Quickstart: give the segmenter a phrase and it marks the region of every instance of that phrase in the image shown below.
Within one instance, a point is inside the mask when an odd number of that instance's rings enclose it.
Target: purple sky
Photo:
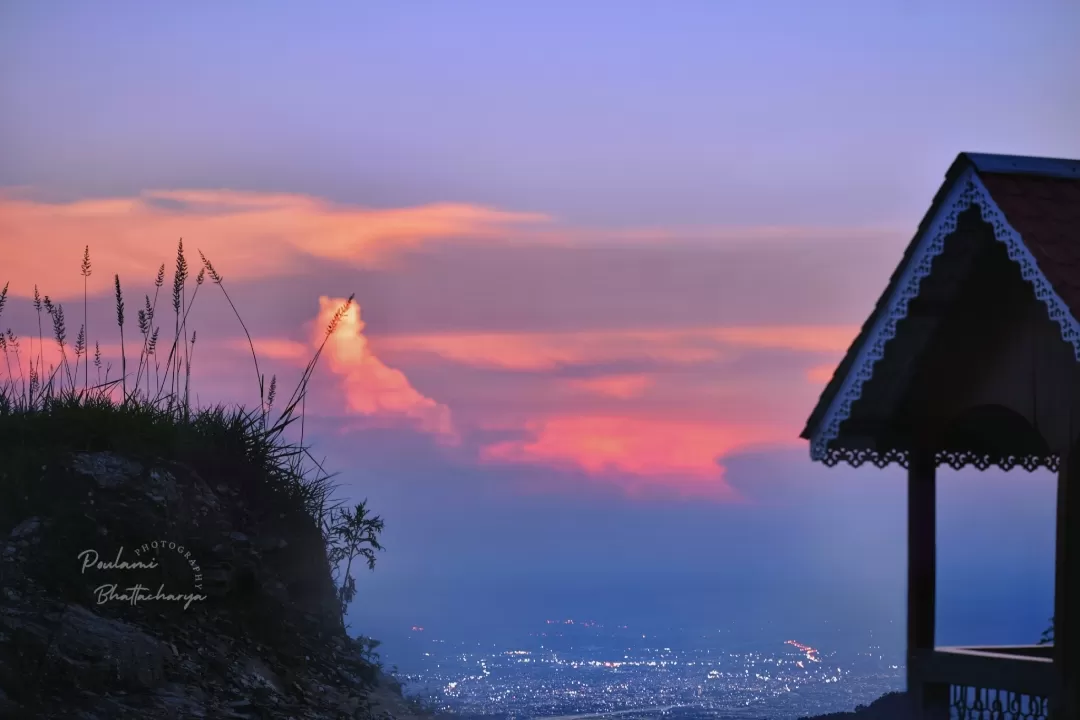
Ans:
[[[796,436],[827,376],[870,309],[956,153],[964,151],[1080,157],[1080,6],[1070,2],[803,2],[283,3],[11,2],[0,9],[0,220],[1,270],[17,299],[41,289],[71,303],[82,291],[76,265],[87,242],[95,256],[91,337],[107,325],[108,279],[118,271],[140,294],[181,235],[223,270],[272,370],[288,375],[311,343],[310,321],[353,291],[362,309],[320,373],[310,423],[350,497],[368,497],[387,520],[387,551],[374,575],[362,577],[354,622],[358,629],[468,623],[496,611],[528,617],[574,612],[641,617],[732,612],[757,604],[781,615],[808,603],[822,617],[852,598],[880,616],[901,621],[904,577],[903,476],[898,470],[817,468]],[[1053,483],[1048,474],[946,473],[942,493],[942,640],[1020,642],[1036,638],[1051,610]],[[207,349],[196,367],[201,398],[233,398],[250,379],[234,326],[214,296],[195,311]],[[674,603],[632,606],[635,583],[678,589],[685,580],[651,581],[658,569],[724,581]],[[4,315],[25,336],[34,328],[26,307]]]

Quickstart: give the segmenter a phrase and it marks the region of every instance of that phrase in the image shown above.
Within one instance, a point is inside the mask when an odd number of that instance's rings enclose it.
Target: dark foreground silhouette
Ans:
[[[23,501],[6,505],[5,520],[0,530],[0,717],[109,719],[118,718],[338,718],[407,717],[412,714],[372,660],[364,643],[349,637],[343,626],[320,532],[303,515],[272,512],[275,502],[246,492],[243,465],[204,466],[160,459],[131,457],[107,451],[65,452],[39,447],[27,457],[25,445],[16,454],[26,461],[4,467],[6,490],[21,488]]]
[[[908,720],[913,717],[910,708],[908,696],[901,692],[893,692],[885,695],[867,706],[860,706],[851,712],[841,712],[809,717],[800,718],[800,720]]]

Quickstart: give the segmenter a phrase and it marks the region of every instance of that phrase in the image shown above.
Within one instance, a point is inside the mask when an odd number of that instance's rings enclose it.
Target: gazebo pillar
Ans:
[[[936,468],[935,453],[924,448],[913,448],[909,453],[908,476],[908,592],[907,615],[907,650],[906,657],[908,693],[919,719],[934,720],[948,717],[949,686],[926,683],[922,677],[920,659],[933,652],[935,641],[936,551]]]
[[[1080,717],[1080,442],[1061,458],[1058,478],[1055,581],[1054,666],[1057,677],[1057,695],[1052,700],[1051,717],[1055,720],[1072,720]]]

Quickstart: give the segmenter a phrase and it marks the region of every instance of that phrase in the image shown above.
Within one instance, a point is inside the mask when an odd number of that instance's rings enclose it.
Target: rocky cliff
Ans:
[[[342,625],[322,536],[312,520],[260,494],[257,470],[225,458],[166,459],[105,451],[70,451],[77,442],[37,443],[33,453],[8,438],[0,438],[0,487],[0,713],[0,717],[112,719],[135,718],[358,718],[408,716],[405,704]]]

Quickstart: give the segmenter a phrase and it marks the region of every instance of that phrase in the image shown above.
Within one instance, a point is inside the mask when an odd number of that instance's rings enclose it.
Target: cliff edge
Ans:
[[[93,438],[36,438],[20,443],[8,433],[0,443],[0,617],[0,717],[109,719],[120,718],[344,718],[409,717],[405,704],[367,656],[362,643],[349,637],[344,629],[322,535],[312,520],[274,493],[259,473],[265,470],[244,462],[244,452],[173,452],[171,457],[93,450],[71,450],[72,445],[95,443]]]

